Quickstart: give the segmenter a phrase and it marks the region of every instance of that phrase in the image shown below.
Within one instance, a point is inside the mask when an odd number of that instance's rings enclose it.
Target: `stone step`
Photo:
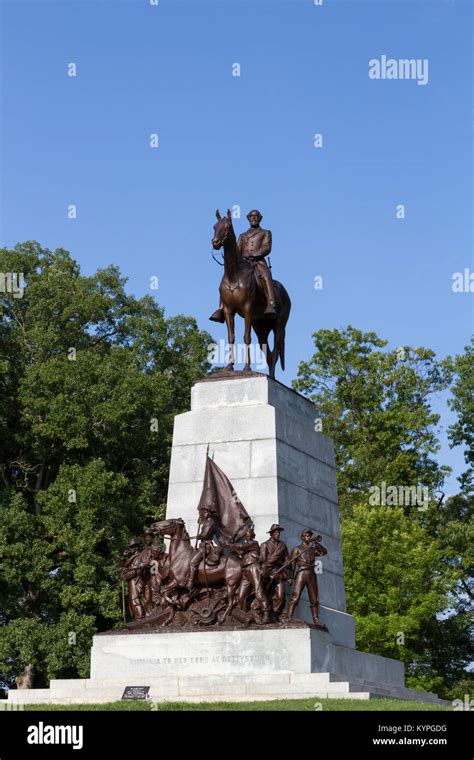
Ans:
[[[230,685],[241,688],[244,683],[249,682],[282,689],[289,688],[295,685],[307,685],[311,688],[318,686],[328,688],[330,683],[329,673],[301,674],[293,674],[289,672],[283,672],[274,674],[248,674],[234,675],[182,676],[140,677],[133,683],[128,679],[131,685],[146,685],[165,690],[176,691],[180,688],[202,688],[217,687],[222,688]],[[63,679],[53,679],[50,683],[51,690],[61,692],[68,690],[78,693],[99,687],[106,689],[124,685],[124,679],[77,679],[73,680]]]
[[[120,700],[126,685],[150,685],[149,698],[155,702],[178,701],[204,702],[215,701],[241,701],[261,699],[334,698],[354,698],[387,697],[446,705],[451,703],[439,699],[433,694],[390,684],[377,683],[363,679],[346,679],[340,674],[326,672],[308,674],[283,671],[274,674],[209,675],[205,677],[196,675],[151,677],[140,678],[128,684],[124,679],[52,679],[50,689],[12,690],[9,694],[9,704],[48,703],[57,702],[67,704],[106,702]]]
[[[388,694],[397,698],[405,699],[428,702],[435,704],[440,704],[451,705],[451,702],[444,700],[440,700],[438,696],[434,693],[415,689],[403,686],[404,685],[384,684],[366,679],[357,678],[350,681],[372,692],[374,692],[381,689]],[[347,678],[340,674],[330,673],[330,681],[343,681]]]

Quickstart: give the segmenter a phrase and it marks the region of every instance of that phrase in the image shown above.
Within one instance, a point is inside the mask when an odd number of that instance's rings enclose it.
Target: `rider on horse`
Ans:
[[[200,515],[199,522],[199,530],[197,538],[201,541],[198,551],[192,558],[190,564],[187,582],[187,587],[190,592],[193,588],[195,579],[199,569],[199,565],[204,559],[204,565],[215,565],[219,562],[219,558],[222,551],[223,547],[215,545],[213,541],[214,536],[218,536],[217,524],[215,515],[216,511],[214,504],[208,503],[199,508]]]
[[[259,227],[263,215],[255,208],[248,213],[247,218],[250,224],[250,228],[238,237],[238,246],[241,256],[253,264],[256,273],[263,286],[266,299],[265,317],[276,317],[275,295],[271,273],[264,257],[270,254],[272,246],[272,238],[271,231]],[[211,315],[210,320],[223,323],[225,321],[221,302],[218,309]]]

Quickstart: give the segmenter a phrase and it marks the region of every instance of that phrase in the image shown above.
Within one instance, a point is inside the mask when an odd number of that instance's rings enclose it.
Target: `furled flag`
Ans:
[[[203,486],[198,508],[200,510],[205,507],[211,511],[216,519],[219,533],[218,537],[219,543],[224,543],[235,541],[243,535],[245,529],[252,525],[252,521],[236,492],[231,482],[225,474],[207,454]]]

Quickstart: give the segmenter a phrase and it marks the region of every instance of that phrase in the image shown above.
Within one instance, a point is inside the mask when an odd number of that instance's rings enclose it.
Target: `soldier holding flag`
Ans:
[[[209,565],[216,565],[224,547],[216,545],[213,540],[215,536],[219,536],[216,515],[216,510],[214,505],[210,499],[207,503],[198,507],[199,513],[199,528],[197,538],[200,542],[198,550],[191,560],[187,585],[189,592],[193,589],[200,562],[204,560],[204,566]]]

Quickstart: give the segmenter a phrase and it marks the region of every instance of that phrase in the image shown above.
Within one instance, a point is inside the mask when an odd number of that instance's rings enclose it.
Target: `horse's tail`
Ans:
[[[277,321],[275,332],[275,365],[279,357],[282,371],[285,371],[285,340],[286,326],[291,309],[291,301],[287,292],[284,286],[280,285],[281,291],[281,312],[280,317]]]
[[[283,324],[277,328],[275,339],[275,349],[276,347],[275,364],[280,359],[281,368],[283,372],[285,369],[285,324]]]

